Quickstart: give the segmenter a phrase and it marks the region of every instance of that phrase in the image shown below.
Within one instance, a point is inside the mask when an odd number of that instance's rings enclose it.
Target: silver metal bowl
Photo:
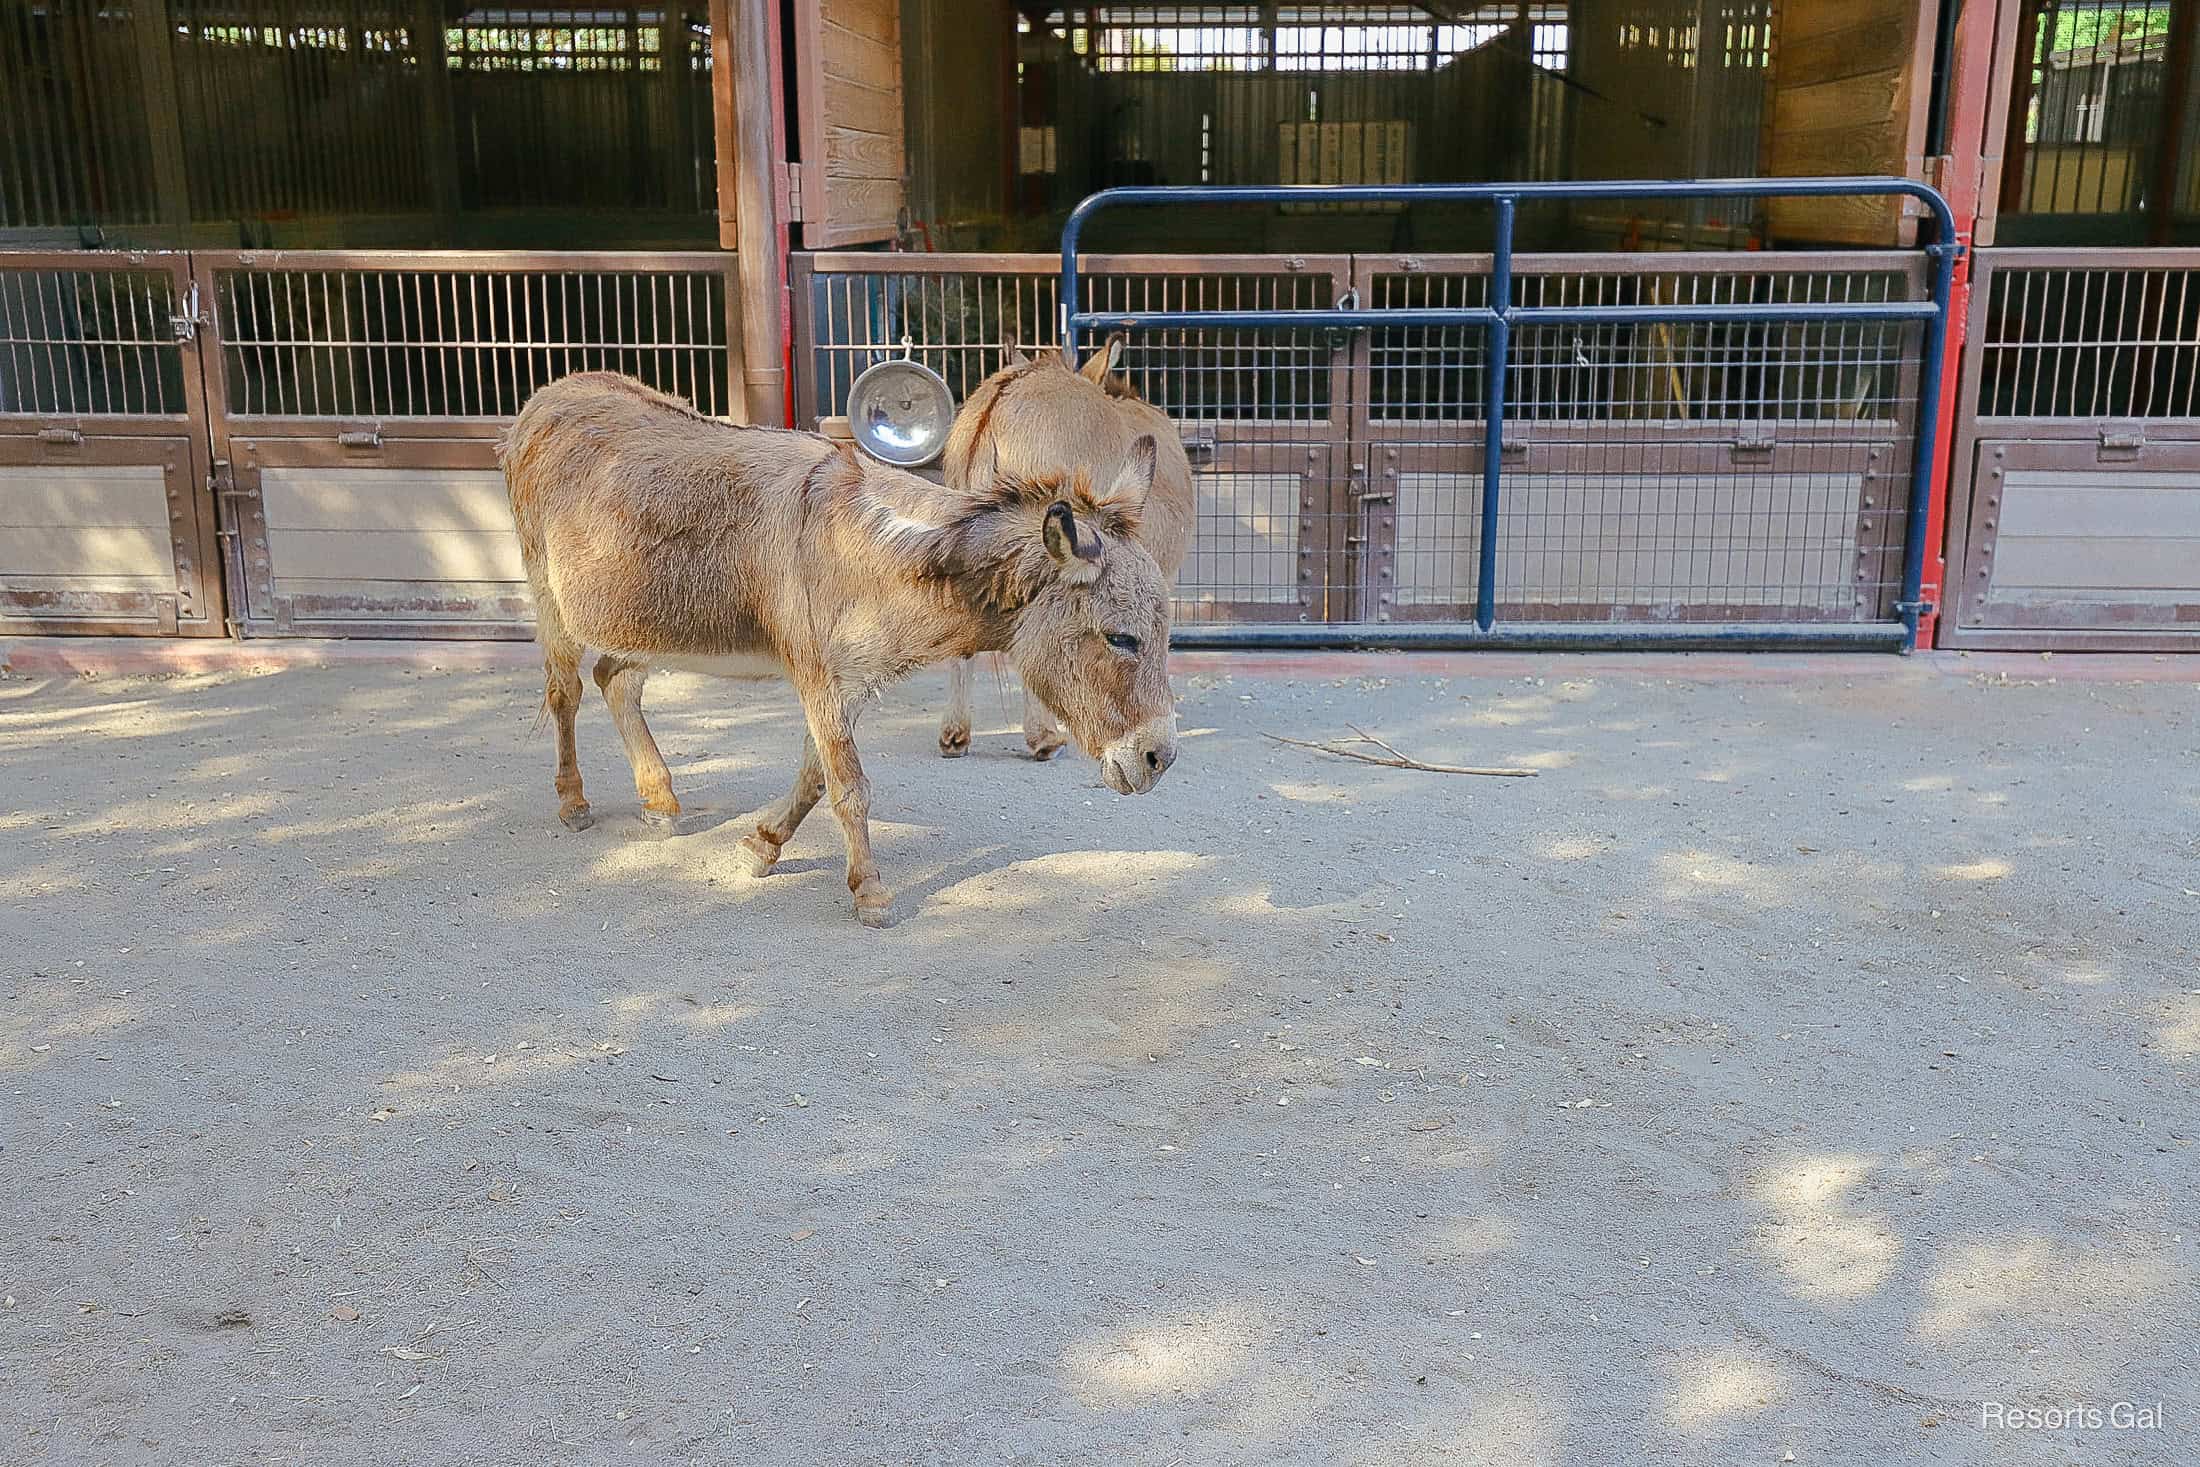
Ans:
[[[848,401],[849,430],[863,452],[896,467],[917,468],[934,462],[944,450],[955,415],[953,398],[942,376],[913,359],[896,358],[878,362],[861,373],[851,385]]]

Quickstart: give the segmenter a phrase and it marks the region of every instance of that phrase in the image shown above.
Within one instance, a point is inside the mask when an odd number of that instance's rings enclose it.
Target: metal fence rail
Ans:
[[[1358,403],[1404,411],[1403,421],[1454,425],[1447,431],[1401,431],[1362,410],[1350,433],[1352,493],[1328,557],[1352,591],[1326,599],[1327,625],[1188,627],[1186,645],[1736,644],[1912,647],[1921,615],[1927,510],[1955,245],[1949,206],[1927,186],[1895,177],[1621,183],[1110,189],[1084,200],[1064,225],[1059,303],[1063,348],[1074,355],[1086,333],[1119,330],[1175,344],[1210,333],[1328,333],[1337,344],[1356,340]],[[1133,309],[1088,304],[1078,241],[1087,221],[1106,208],[1288,203],[1484,203],[1495,212],[1495,246],[1482,279],[1442,291],[1381,275],[1322,309],[1226,304]],[[1730,288],[1594,298],[1589,274],[1557,265],[1516,274],[1512,224],[1523,200],[1751,197],[1908,194],[1926,204],[1939,227],[1918,271],[1895,255],[1821,290],[1777,283],[1778,264],[1745,264]],[[1591,343],[1617,331],[1629,344],[1625,362],[1601,357]],[[1471,627],[1463,603],[1440,589],[1471,583]],[[1526,440],[1507,434],[1508,419],[1538,425]],[[1897,280],[1924,284],[1923,299],[1889,288]],[[1575,434],[1545,431],[1551,419],[1580,422]]]

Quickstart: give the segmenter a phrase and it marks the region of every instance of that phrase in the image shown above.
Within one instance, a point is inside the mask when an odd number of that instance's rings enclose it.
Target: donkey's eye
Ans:
[[[1110,646],[1127,653],[1135,655],[1140,649],[1140,639],[1133,634],[1117,632],[1106,634],[1105,639]]]

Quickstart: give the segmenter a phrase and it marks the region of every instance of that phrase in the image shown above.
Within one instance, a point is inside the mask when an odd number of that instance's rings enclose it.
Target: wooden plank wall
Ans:
[[[829,248],[893,238],[904,199],[905,160],[899,0],[818,0],[796,6],[796,46],[803,169],[803,242],[807,248]],[[983,120],[989,129],[1000,125],[995,117]]]
[[[1774,177],[1885,173],[1922,179],[1934,35],[1927,21],[1931,9],[1912,0],[1783,0],[1776,12],[1766,173]],[[1768,231],[1781,244],[1914,245],[1915,223],[1898,197],[1775,200],[1768,203]]]

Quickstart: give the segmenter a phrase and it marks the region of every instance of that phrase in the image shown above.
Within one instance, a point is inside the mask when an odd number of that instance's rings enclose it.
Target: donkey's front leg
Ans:
[[[938,739],[938,746],[942,757],[955,758],[967,755],[970,746],[972,730],[971,694],[973,659],[965,657],[950,662],[948,671],[949,699]]]
[[[836,689],[804,690],[803,700],[811,734],[825,775],[825,788],[842,827],[847,855],[847,884],[853,894],[857,918],[867,926],[884,927],[891,920],[891,896],[879,879],[868,830],[869,788],[854,742],[854,711]]]
[[[1042,762],[1050,759],[1066,745],[1066,736],[1058,724],[1053,713],[1043,702],[1027,689],[1025,693],[1025,742],[1033,759]]]

